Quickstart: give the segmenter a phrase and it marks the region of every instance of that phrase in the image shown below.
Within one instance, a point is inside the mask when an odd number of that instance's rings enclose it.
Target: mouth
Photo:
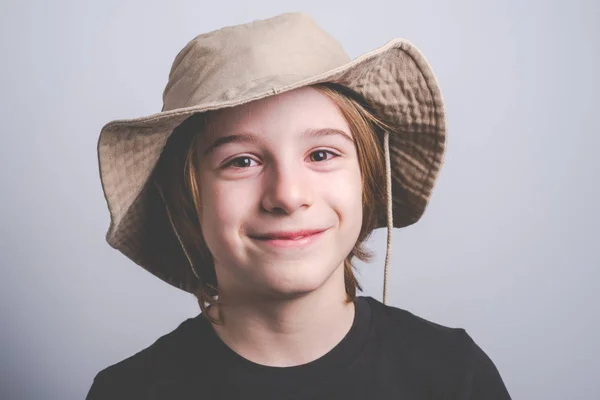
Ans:
[[[318,229],[314,230],[307,230],[288,232],[272,232],[260,235],[249,236],[259,243],[265,244],[271,247],[287,248],[288,247],[303,247],[315,242],[328,229]]]

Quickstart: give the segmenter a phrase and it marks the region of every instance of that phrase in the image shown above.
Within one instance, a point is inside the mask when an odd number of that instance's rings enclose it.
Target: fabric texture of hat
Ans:
[[[325,82],[337,83],[359,94],[378,117],[393,127],[386,135],[386,159],[391,192],[388,210],[382,208],[378,215],[378,227],[388,226],[389,233],[393,213],[393,227],[405,227],[418,221],[426,208],[443,161],[446,138],[445,114],[442,96],[432,69],[420,51],[405,39],[394,39],[377,49],[351,60],[337,41],[319,27],[309,15],[302,13],[290,13],[245,24],[227,27],[197,36],[186,45],[175,58],[163,96],[162,112],[140,118],[111,121],[102,128],[98,143],[100,176],[111,219],[106,239],[110,245],[159,278],[181,289],[194,293],[199,283],[171,223],[159,190],[149,182],[153,171],[170,136],[181,123],[193,114],[242,104],[302,87]]]

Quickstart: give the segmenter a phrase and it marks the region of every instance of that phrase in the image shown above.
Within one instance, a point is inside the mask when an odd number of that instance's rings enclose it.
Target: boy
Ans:
[[[176,57],[164,95],[163,112],[149,117],[108,123],[102,130],[99,146],[101,176],[112,219],[107,241],[156,276],[197,296],[202,314],[186,321],[145,350],[98,373],[87,399],[122,398],[135,399],[242,398],[279,399],[510,399],[496,367],[464,330],[443,327],[368,297],[356,297],[359,286],[352,271],[352,258],[369,259],[363,243],[375,227],[404,227],[419,220],[427,204],[443,158],[445,135],[445,117],[439,88],[430,67],[415,47],[399,39],[351,62],[338,44],[304,14],[286,14],[269,19],[223,29],[196,37]]]

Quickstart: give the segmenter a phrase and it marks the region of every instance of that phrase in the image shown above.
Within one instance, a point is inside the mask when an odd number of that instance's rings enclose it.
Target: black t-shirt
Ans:
[[[357,297],[354,323],[342,341],[324,356],[307,364],[291,367],[270,367],[257,364],[243,358],[223,343],[210,324],[201,314],[185,321],[176,329],[137,354],[98,373],[88,394],[87,400],[110,399],[200,399],[345,399],[405,399],[409,400],[436,399],[504,400],[510,398],[500,375],[492,361],[463,329],[446,327],[430,322],[398,308],[387,306],[370,297]]]

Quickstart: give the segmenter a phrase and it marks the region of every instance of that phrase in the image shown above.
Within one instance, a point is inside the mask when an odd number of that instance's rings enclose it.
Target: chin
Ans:
[[[314,263],[311,265],[307,265],[300,267],[297,265],[279,266],[276,271],[267,271],[262,277],[262,285],[266,291],[275,296],[281,298],[292,298],[302,296],[318,290],[323,287],[332,280],[336,279],[335,268],[330,268],[316,269]],[[343,278],[343,273],[339,275]]]

